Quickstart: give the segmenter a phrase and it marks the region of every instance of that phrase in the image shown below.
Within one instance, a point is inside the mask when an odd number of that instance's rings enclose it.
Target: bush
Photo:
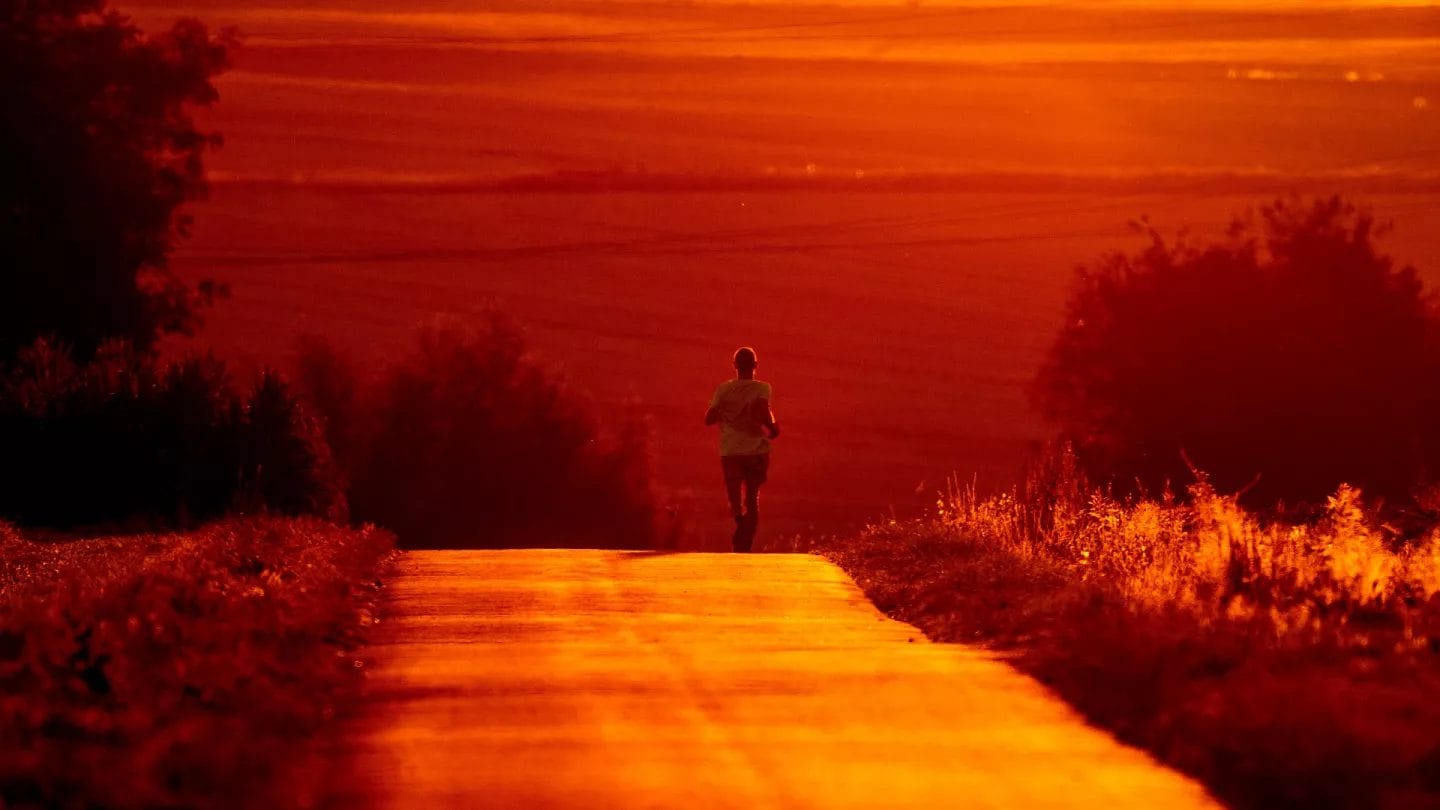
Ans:
[[[188,522],[216,517],[233,508],[269,509],[284,514],[343,515],[340,487],[324,441],[296,398],[274,374],[264,374],[248,393],[235,388],[223,363],[209,357],[193,357],[165,365],[114,342],[102,347],[93,361],[78,366],[66,350],[40,340],[23,350],[0,380],[0,445],[7,449],[0,466],[0,515],[22,524],[67,527],[113,523],[133,519]]]
[[[1440,463],[1434,420],[1440,353],[1430,336],[1434,325],[1417,273],[1376,252],[1374,218],[1337,198],[1307,204],[1281,201],[1260,210],[1260,222],[1236,220],[1226,241],[1200,249],[1183,243],[1168,244],[1151,228],[1152,246],[1136,255],[1115,254],[1081,270],[1067,318],[1033,386],[1034,400],[1075,446],[1086,472],[1123,489],[1160,493],[1171,482],[1190,481],[1187,462],[1207,471],[1221,491],[1251,487],[1246,497],[1258,503],[1320,500],[1345,481],[1381,496],[1404,496]]]
[[[291,780],[317,777],[299,773],[307,740],[327,722],[355,704],[364,670],[355,654],[377,606],[379,577],[393,547],[393,538],[381,530],[347,530],[314,519],[249,519],[222,522],[189,534],[144,535],[45,543],[29,540],[0,523],[0,752],[0,807],[300,807],[308,786]]]
[[[320,429],[310,418],[301,402],[275,371],[265,371],[247,399],[239,446],[242,475],[240,491],[265,508],[288,515],[317,514],[339,519],[345,514],[342,478]]]
[[[645,426],[636,413],[623,413],[603,426],[592,416],[590,405],[530,358],[518,329],[496,313],[487,313],[469,322],[442,321],[421,330],[413,350],[369,379],[357,379],[352,365],[325,343],[312,337],[301,342],[299,367],[302,386],[320,413],[350,479],[349,503],[355,517],[393,529],[405,546],[556,546],[649,547],[654,541],[654,509]]]

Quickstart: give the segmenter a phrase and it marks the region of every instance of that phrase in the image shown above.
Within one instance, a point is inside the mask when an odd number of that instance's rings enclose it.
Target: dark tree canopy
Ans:
[[[0,379],[0,518],[28,525],[63,527],[120,527],[132,522],[169,524],[211,519],[227,512],[265,509],[285,514],[316,514],[338,519],[345,513],[341,481],[318,424],[279,376],[268,371],[251,385],[237,385],[221,360],[196,356],[166,363],[109,342],[87,363],[76,363],[68,353],[42,340],[21,349]]]
[[[1137,484],[1151,492],[1190,481],[1186,457],[1224,491],[1247,488],[1256,502],[1315,500],[1345,481],[1380,495],[1403,495],[1424,477],[1433,452],[1436,353],[1430,343],[1431,314],[1415,270],[1377,252],[1373,217],[1338,198],[1310,202],[1280,201],[1232,225],[1224,242],[1202,248],[1168,243],[1146,224],[1153,244],[1136,255],[1113,254],[1081,269],[1065,322],[1031,390],[1042,411],[1075,446],[1088,472],[1125,489]]]
[[[189,221],[179,207],[204,192],[202,153],[219,143],[218,135],[200,130],[189,113],[217,100],[211,79],[227,67],[228,34],[214,37],[196,20],[181,20],[165,35],[147,36],[101,0],[0,0],[0,177],[0,330],[0,358],[10,357],[38,335],[56,336],[87,357],[107,338],[120,338],[146,348],[162,333],[194,329],[198,310],[214,292],[209,284],[190,289],[167,270],[167,258],[176,240],[187,235]]]

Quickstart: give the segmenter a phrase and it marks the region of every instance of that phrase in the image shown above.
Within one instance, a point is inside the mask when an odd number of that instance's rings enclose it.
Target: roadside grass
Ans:
[[[394,538],[383,530],[342,528],[316,519],[234,518],[188,533],[81,539],[32,539],[0,522],[0,752],[0,806],[94,807],[299,806],[314,787],[300,768],[310,738],[357,695],[363,671],[353,652],[372,619],[382,574],[392,554]]]
[[[814,549],[842,566],[884,612],[920,627],[933,640],[985,644],[1056,691],[1094,723],[1202,781],[1223,801],[1241,808],[1440,807],[1440,555],[1440,530],[1402,543],[1364,512],[1358,491],[1342,487],[1315,521],[1299,526],[1265,523],[1201,483],[1186,504],[1174,500],[1118,502],[1062,474],[989,499],[954,487],[927,518],[872,525],[855,536],[820,539]]]

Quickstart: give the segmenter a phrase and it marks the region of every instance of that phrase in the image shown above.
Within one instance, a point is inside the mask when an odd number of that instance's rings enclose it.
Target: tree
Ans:
[[[313,337],[301,342],[298,386],[322,419],[325,433],[338,439],[337,459],[350,476],[349,505],[353,518],[392,529],[407,547],[509,547],[562,545],[646,549],[654,544],[656,503],[652,483],[647,426],[633,404],[603,412],[530,354],[522,331],[508,319],[490,310],[465,319],[443,318],[421,329],[412,349],[363,379],[342,353]]]
[[[278,373],[266,370],[260,377],[248,398],[248,406],[240,443],[244,475],[249,480],[242,483],[253,501],[284,514],[321,514],[334,519],[344,519],[343,483],[321,429],[306,412],[300,401]]]
[[[0,177],[0,300],[0,362],[40,335],[60,338],[85,358],[107,339],[119,338],[145,349],[162,333],[193,331],[201,308],[218,290],[213,284],[185,285],[170,272],[166,261],[177,239],[188,236],[191,220],[179,210],[205,191],[202,156],[221,141],[217,134],[200,130],[190,116],[195,108],[211,105],[218,96],[210,80],[226,68],[230,33],[212,36],[198,20],[181,20],[165,35],[147,36],[102,0],[0,0]]]
[[[1145,222],[1151,246],[1135,255],[1113,254],[1080,269],[1066,319],[1032,387],[1032,398],[1075,447],[1088,473],[1125,488],[1138,486],[1151,492],[1189,480],[1191,462],[1222,489],[1246,489],[1255,502],[1314,500],[1345,481],[1381,495],[1405,495],[1425,474],[1432,448],[1437,354],[1429,337],[1434,323],[1416,271],[1376,252],[1374,217],[1339,198],[1312,201],[1282,200],[1232,224],[1224,241],[1202,248],[1167,242]]]
[[[0,378],[0,516],[21,524],[60,527],[109,525],[136,520],[186,523],[210,519],[235,509],[323,515],[335,520],[344,516],[343,482],[318,426],[289,386],[274,372],[263,373],[252,386],[237,386],[225,364],[212,356],[193,356],[167,362],[115,342],[104,344],[87,363],[77,363],[66,348],[40,340],[19,350]]]

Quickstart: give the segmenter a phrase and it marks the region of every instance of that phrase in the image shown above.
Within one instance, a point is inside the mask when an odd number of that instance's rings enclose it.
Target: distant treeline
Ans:
[[[6,449],[0,468],[0,517],[27,525],[66,527],[133,522],[184,523],[216,517],[231,510],[343,516],[344,499],[328,448],[292,390],[273,371],[244,386],[234,384],[224,363],[209,356],[164,363],[119,343],[107,343],[88,363],[78,364],[65,349],[42,339],[21,351],[0,380],[0,445]]]
[[[442,319],[419,330],[414,347],[399,360],[368,372],[321,337],[301,338],[297,380],[344,472],[353,518],[393,529],[408,546],[585,546],[643,548],[654,546],[656,527],[647,418],[637,404],[602,420],[593,403],[532,359],[517,326],[493,310],[467,319]]]
[[[310,337],[302,344],[298,388],[273,370],[244,385],[214,356],[165,361],[117,343],[106,344],[90,361],[78,364],[67,350],[43,339],[21,351],[0,378],[0,517],[25,525],[60,527],[148,527],[192,524],[230,513],[312,514],[379,524],[397,531],[403,544],[435,546],[581,545],[648,547],[654,543],[654,507],[645,423],[637,411],[603,428],[586,401],[528,358],[519,330],[495,314],[467,322],[449,322],[422,329],[412,353],[368,376],[322,340]]]

